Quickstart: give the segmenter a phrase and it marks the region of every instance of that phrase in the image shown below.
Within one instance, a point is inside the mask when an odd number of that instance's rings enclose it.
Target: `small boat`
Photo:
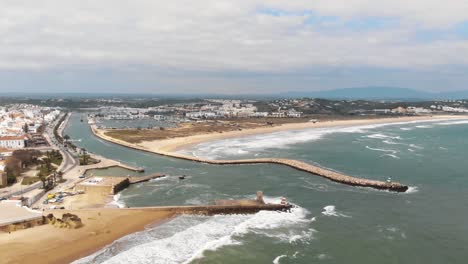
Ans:
[[[184,180],[186,177],[186,175],[184,175],[177,177],[181,180]]]

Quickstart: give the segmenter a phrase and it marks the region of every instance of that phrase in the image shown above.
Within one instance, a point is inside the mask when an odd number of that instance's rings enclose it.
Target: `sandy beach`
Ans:
[[[171,218],[174,214],[168,211],[155,211],[140,209],[104,209],[92,209],[68,211],[54,211],[55,216],[61,216],[61,214],[68,212],[78,215],[82,220],[84,227],[77,229],[63,229],[55,227],[51,225],[45,225],[18,231],[10,233],[0,233],[0,263],[69,263],[73,261],[89,255],[112,243],[114,241],[126,235],[143,230],[146,226],[160,223]]]
[[[69,201],[73,206],[73,211],[54,211],[59,217],[63,213],[69,212],[77,215],[82,219],[84,226],[78,229],[62,229],[49,225],[45,225],[15,232],[0,234],[0,247],[9,249],[0,251],[0,258],[3,263],[67,263],[89,255],[95,252],[116,240],[126,235],[143,230],[145,226],[160,223],[174,216],[173,212],[161,210],[156,211],[141,209],[122,209],[102,208],[111,196],[104,195],[86,196],[78,195]],[[148,141],[137,144],[128,143],[105,135],[105,130],[100,130],[93,127],[94,133],[107,140],[130,147],[142,149],[147,151],[172,153],[182,148],[207,141],[269,133],[288,130],[296,130],[312,128],[337,127],[418,121],[425,121],[467,118],[466,116],[423,116],[419,117],[385,118],[377,119],[343,120],[286,124],[277,126],[222,133],[212,133],[154,141]]]
[[[222,133],[210,133],[185,137],[174,138],[162,140],[146,141],[136,144],[151,151],[172,152],[191,146],[205,142],[224,139],[243,137],[253,135],[264,134],[282,131],[293,130],[297,130],[313,128],[341,127],[377,124],[392,123],[419,121],[444,120],[451,119],[466,119],[468,116],[440,115],[442,116],[414,116],[389,118],[367,119],[340,120],[316,122],[296,123],[285,124],[276,126],[242,130],[243,131],[233,131]],[[98,130],[101,135],[105,134],[105,130]]]

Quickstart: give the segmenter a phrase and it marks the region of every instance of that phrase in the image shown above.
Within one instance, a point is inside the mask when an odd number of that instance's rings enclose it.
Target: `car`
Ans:
[[[86,177],[84,176],[86,175],[80,175],[79,178],[81,178],[81,179]]]

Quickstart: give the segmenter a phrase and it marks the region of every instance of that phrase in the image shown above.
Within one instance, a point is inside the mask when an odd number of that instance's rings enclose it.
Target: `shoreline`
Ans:
[[[134,144],[139,146],[157,151],[170,152],[176,152],[198,144],[213,141],[234,138],[239,138],[256,135],[267,134],[284,131],[289,131],[319,128],[342,127],[348,127],[365,125],[390,124],[404,122],[425,122],[463,119],[467,119],[467,116],[442,115],[444,116],[423,116],[407,117],[364,119],[340,120],[332,120],[320,122],[292,123],[279,125],[277,126],[248,129],[240,131],[233,131],[221,133],[209,133],[161,140],[145,141]],[[104,133],[108,130],[102,129],[104,130],[98,129]]]
[[[141,209],[120,209],[100,208],[98,209],[88,209],[65,211],[49,211],[56,216],[60,216],[64,213],[70,213],[78,215],[83,220],[84,226],[78,229],[66,229],[58,228],[48,224],[14,232],[10,234],[6,233],[0,234],[0,246],[9,250],[5,250],[0,253],[0,259],[6,263],[69,263],[91,255],[111,244],[115,241],[130,234],[145,230],[148,227],[153,227],[162,224],[176,216],[176,214],[168,210],[161,210],[157,211]]]
[[[331,127],[348,127],[364,125],[383,124],[421,122],[442,121],[460,119],[466,119],[468,116],[447,116],[433,116],[403,117],[397,118],[367,119],[330,121],[318,123],[301,123],[289,124],[275,127],[259,128],[248,130],[223,133],[211,133],[170,139],[145,142],[138,144],[131,143],[118,139],[112,137],[105,134],[107,130],[98,129],[94,123],[90,126],[92,133],[96,136],[104,140],[133,149],[170,157],[208,164],[221,165],[252,164],[277,164],[287,166],[302,171],[307,172],[315,176],[319,176],[335,182],[352,186],[367,187],[398,192],[406,192],[409,187],[397,182],[382,181],[355,177],[297,160],[281,158],[258,158],[235,160],[214,160],[192,156],[174,152],[174,150],[203,142],[221,139],[276,132],[281,131]]]

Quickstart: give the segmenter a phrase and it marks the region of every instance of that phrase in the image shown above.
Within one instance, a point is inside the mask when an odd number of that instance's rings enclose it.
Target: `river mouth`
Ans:
[[[398,194],[364,188],[346,186],[278,165],[219,166],[195,163],[156,155],[126,148],[95,138],[91,133],[87,124],[81,124],[74,113],[67,132],[70,136],[84,139],[79,143],[90,151],[103,156],[121,161],[135,167],[144,167],[147,173],[163,173],[169,175],[187,175],[186,179],[181,181],[176,177],[168,177],[132,186],[122,192],[119,200],[128,206],[191,205],[207,203],[217,199],[236,199],[251,198],[256,191],[261,190],[269,197],[278,198],[284,195],[289,201],[308,211],[304,218],[308,223],[304,225],[297,224],[268,231],[255,228],[245,234],[231,236],[240,243],[225,244],[208,250],[200,240],[205,231],[190,230],[190,226],[210,226],[208,219],[183,219],[144,231],[135,237],[130,236],[120,241],[106,253],[112,260],[102,258],[95,263],[122,263],[127,260],[122,253],[134,248],[132,258],[151,263],[158,263],[157,251],[162,254],[165,249],[163,239],[177,248],[185,243],[200,242],[197,249],[203,252],[203,257],[192,259],[192,263],[270,263],[280,256],[279,263],[423,263],[445,263],[448,258],[453,263],[465,263],[465,257],[460,245],[468,245],[468,230],[465,223],[468,216],[468,208],[466,204],[468,189],[466,154],[468,147],[466,139],[467,124],[422,126],[417,124],[372,129],[363,133],[327,134],[319,140],[273,149],[266,149],[259,155],[269,155],[273,153],[278,156],[316,162],[324,166],[369,178],[385,180],[389,177],[416,187],[412,193]],[[161,241],[138,252],[132,240],[143,242]],[[237,224],[233,221],[218,219],[226,230],[236,229]],[[310,228],[314,230],[308,239],[293,239],[297,235],[306,235]],[[210,233],[215,238],[224,234]],[[254,225],[261,226],[262,220]],[[396,158],[384,154],[394,154]],[[174,254],[167,251],[167,256]]]

